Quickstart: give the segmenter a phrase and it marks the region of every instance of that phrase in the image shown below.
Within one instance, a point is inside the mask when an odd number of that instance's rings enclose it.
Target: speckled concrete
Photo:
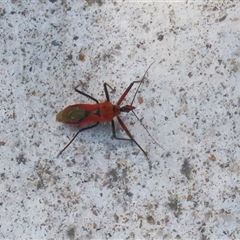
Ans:
[[[213,1],[174,1],[148,2],[118,1],[114,3],[99,1],[53,1],[2,1],[0,7],[1,41],[1,108],[0,153],[1,158],[0,239],[240,239],[240,47],[240,4],[238,0]],[[85,91],[101,101],[105,99],[102,83],[107,82],[116,87],[116,92],[111,94],[111,100],[115,103],[129,83],[142,77],[146,69],[156,59],[149,71],[135,103],[137,107],[136,112],[148,130],[163,148],[155,144],[141,125],[132,114],[124,114],[123,120],[143,149],[148,151],[148,160],[135,144],[112,139],[110,124],[101,124],[94,129],[83,132],[61,156],[56,158],[59,151],[67,144],[78,128],[64,125],[55,121],[56,113],[68,105],[89,100],[74,92],[73,88],[81,82]],[[118,124],[117,133],[122,133]],[[126,99],[131,100],[133,93]]]

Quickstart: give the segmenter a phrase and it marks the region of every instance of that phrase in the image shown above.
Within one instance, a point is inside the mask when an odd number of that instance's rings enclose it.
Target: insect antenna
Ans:
[[[133,99],[131,103],[131,107],[132,106],[135,99],[136,95],[137,94],[139,89],[141,85],[144,81],[144,79],[147,73],[150,68],[155,62],[156,60],[153,62],[152,62],[145,72],[142,78],[139,82],[140,82],[135,92]],[[133,110],[132,111],[133,113],[137,119],[146,131],[151,139],[153,140],[153,142],[163,149],[164,149],[153,137],[148,130],[144,125],[142,122]]]
[[[133,113],[143,127],[146,131],[151,139],[152,139],[154,143],[158,145],[158,146],[164,150],[164,148],[155,140],[146,127],[139,118],[133,110],[132,111]]]
[[[137,94],[139,89],[141,85],[144,81],[145,76],[150,68],[155,62],[156,60],[153,62],[152,62],[145,72],[142,78],[139,82],[140,82],[135,92],[133,99],[131,103],[131,107],[132,106],[135,99],[136,95]]]

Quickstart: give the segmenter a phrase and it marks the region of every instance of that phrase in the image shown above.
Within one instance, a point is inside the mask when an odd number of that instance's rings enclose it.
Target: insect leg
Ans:
[[[83,95],[88,98],[96,102],[97,103],[99,103],[99,101],[93,97],[77,89],[79,85],[77,87],[76,86],[74,90],[80,94]]]
[[[109,94],[107,87],[109,87],[113,92],[117,89],[111,87],[108,83],[104,83],[104,89],[107,101],[110,101]]]
[[[154,62],[150,64],[150,65],[145,72],[144,75],[141,80],[137,81],[133,81],[128,87],[125,91],[120,98],[117,103],[117,105],[120,105],[125,98],[128,93],[131,89],[135,83],[140,83],[138,87],[139,88],[137,88],[132,101],[131,103],[131,107],[133,103],[137,93],[139,89],[141,84],[143,83],[145,76],[149,69],[153,64],[155,61]]]
[[[146,157],[147,155],[147,154],[143,149],[137,142],[133,137],[131,133],[129,131],[126,126],[123,122],[118,116],[117,118],[121,126],[128,136],[130,138],[121,138],[116,136],[116,133],[114,120],[111,121],[112,125],[112,129],[113,137],[116,139],[120,140],[124,140],[133,141],[140,149],[144,154]]]
[[[61,150],[57,156],[58,157],[65,151],[68,146],[72,143],[79,133],[85,130],[95,127],[100,123],[98,121],[97,123],[91,126],[86,127],[79,130],[74,136],[68,144]]]

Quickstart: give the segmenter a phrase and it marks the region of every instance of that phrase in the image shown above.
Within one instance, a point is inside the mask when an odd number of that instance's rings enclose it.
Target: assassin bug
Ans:
[[[139,121],[139,119],[134,112],[135,107],[132,105],[139,89],[141,84],[142,84],[146,74],[149,69],[155,61],[147,68],[144,74],[143,78],[139,81],[133,81],[128,87],[119,99],[116,105],[112,104],[110,101],[108,89],[109,88],[114,91],[114,89],[108,84],[104,82],[104,90],[106,97],[106,101],[100,102],[93,97],[77,89],[79,85],[75,88],[76,92],[96,102],[95,104],[77,104],[71,105],[67,107],[56,115],[56,120],[60,122],[74,126],[80,126],[93,123],[95,124],[80,129],[74,136],[71,140],[59,153],[57,157],[72,143],[79,133],[83,131],[97,126],[101,122],[109,122],[111,121],[113,137],[119,140],[126,140],[133,141],[139,148],[143,152],[146,157],[147,154],[134,138],[127,128],[126,126],[119,116],[123,112],[129,113],[128,112],[132,111],[137,118]],[[132,101],[130,105],[121,106],[121,104],[133,86],[133,85],[139,83],[139,84],[135,93]],[[119,123],[128,136],[129,138],[116,137],[116,135],[114,119],[116,117]],[[140,122],[146,130],[152,139],[156,142],[153,138],[148,131],[140,121]]]

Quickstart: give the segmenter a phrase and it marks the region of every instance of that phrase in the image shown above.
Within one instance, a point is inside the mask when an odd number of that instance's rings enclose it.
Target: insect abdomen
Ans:
[[[56,121],[71,124],[75,124],[80,122],[86,118],[89,114],[90,113],[86,110],[76,105],[72,105],[59,112],[56,116]]]

